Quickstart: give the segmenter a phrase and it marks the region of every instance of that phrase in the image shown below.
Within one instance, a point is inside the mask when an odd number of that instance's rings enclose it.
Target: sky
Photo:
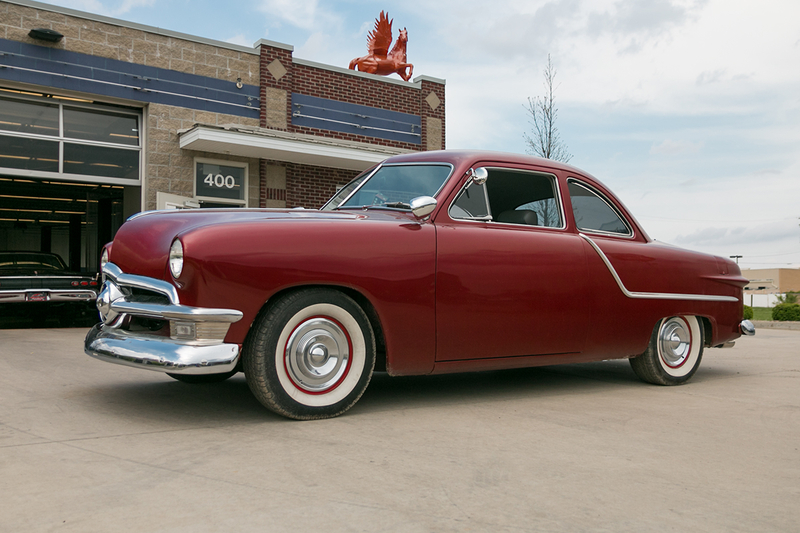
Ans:
[[[482,149],[527,153],[524,134],[531,131],[525,107],[528,98],[544,95],[543,73],[549,53],[556,71],[557,128],[572,157],[570,163],[598,178],[618,195],[653,239],[725,257],[738,255],[741,268],[800,267],[800,3],[796,0],[408,0],[399,3],[347,0],[48,0],[52,4],[249,47],[262,38],[294,46],[294,57],[342,67],[366,53],[366,38],[381,10],[387,10],[395,32],[404,27],[408,30],[408,61],[414,64],[414,74],[446,79],[446,146],[450,149]]]

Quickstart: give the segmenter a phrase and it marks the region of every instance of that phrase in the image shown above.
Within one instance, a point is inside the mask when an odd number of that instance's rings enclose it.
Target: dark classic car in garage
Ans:
[[[488,370],[627,358],[640,379],[669,386],[687,381],[697,370],[705,347],[728,346],[743,333],[754,334],[752,324],[743,319],[742,288],[747,282],[734,262],[652,241],[619,200],[599,181],[579,169],[547,160],[500,153],[441,151],[395,156],[359,175],[319,210],[230,209],[141,213],[124,224],[104,253],[104,284],[97,303],[103,321],[88,333],[84,348],[89,355],[107,361],[164,372],[185,382],[218,382],[242,370],[254,395],[268,408],[290,418],[307,419],[337,416],[351,407],[364,392],[375,369],[397,376]]]
[[[0,319],[11,317],[28,317],[40,324],[47,318],[58,318],[63,323],[74,323],[82,317],[96,315],[93,306],[98,294],[98,282],[95,276],[70,271],[61,257],[55,253],[32,251],[2,251],[0,255]]]

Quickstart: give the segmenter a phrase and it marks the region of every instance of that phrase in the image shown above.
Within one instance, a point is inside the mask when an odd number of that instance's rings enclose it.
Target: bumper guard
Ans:
[[[139,368],[179,374],[213,374],[229,372],[235,369],[239,360],[240,348],[238,344],[223,343],[230,324],[242,319],[243,313],[234,309],[217,309],[181,305],[176,288],[162,280],[124,273],[114,264],[108,263],[103,266],[105,281],[96,302],[103,323],[95,325],[86,336],[84,350],[90,356],[105,361]],[[169,323],[169,337],[139,330],[128,330],[129,319],[159,319]],[[133,289],[140,289],[166,297],[168,303],[141,302],[133,294]]]

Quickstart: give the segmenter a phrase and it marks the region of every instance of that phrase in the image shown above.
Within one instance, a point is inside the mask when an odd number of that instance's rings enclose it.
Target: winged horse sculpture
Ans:
[[[399,37],[389,52],[389,47],[392,41],[392,24],[393,20],[389,20],[387,15],[382,11],[376,20],[374,29],[368,35],[368,55],[352,60],[349,65],[350,69],[372,74],[385,75],[396,73],[405,81],[409,80],[413,73],[413,65],[407,62],[406,47],[408,39],[406,27],[399,31]]]

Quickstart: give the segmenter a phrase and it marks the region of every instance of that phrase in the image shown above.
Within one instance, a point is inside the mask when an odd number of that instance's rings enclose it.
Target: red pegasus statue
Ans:
[[[390,52],[389,47],[392,41],[392,22],[382,10],[373,30],[368,34],[368,55],[354,59],[350,63],[349,68],[370,74],[385,75],[396,73],[405,81],[409,81],[413,73],[413,64],[407,63],[406,52],[406,47],[408,39],[406,27],[400,30],[398,38]]]

